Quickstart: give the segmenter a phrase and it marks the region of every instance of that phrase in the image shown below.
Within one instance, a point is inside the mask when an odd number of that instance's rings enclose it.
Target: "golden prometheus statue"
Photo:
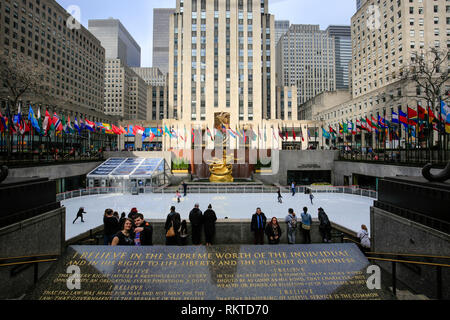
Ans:
[[[209,170],[211,174],[210,177],[210,183],[231,183],[235,181],[232,175],[232,168],[233,164],[228,163],[234,160],[234,156],[230,155],[227,156],[226,150],[224,148],[223,153],[223,159],[214,158],[214,159],[206,162],[209,163]]]
[[[206,162],[209,164],[209,170],[211,174],[209,179],[211,183],[231,183],[235,181],[232,175],[232,161],[235,160],[233,155],[227,155],[226,147],[229,137],[225,138],[222,144],[223,150],[223,154],[222,159],[214,158]],[[224,127],[229,127],[229,114],[225,113],[215,113],[215,127],[219,130]]]

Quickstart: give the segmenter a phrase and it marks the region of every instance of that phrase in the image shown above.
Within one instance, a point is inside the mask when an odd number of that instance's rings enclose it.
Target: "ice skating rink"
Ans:
[[[128,215],[132,207],[136,207],[148,221],[165,219],[170,210],[170,206],[175,206],[182,219],[188,220],[190,210],[194,207],[195,203],[199,203],[202,211],[206,210],[208,205],[211,204],[219,220],[224,219],[249,219],[259,206],[268,218],[276,217],[284,220],[290,207],[299,215],[305,205],[314,219],[318,217],[318,208],[322,207],[328,215],[331,221],[356,232],[360,230],[361,224],[365,224],[370,230],[370,208],[373,204],[374,199],[355,195],[336,193],[314,193],[314,205],[310,204],[309,195],[298,194],[294,197],[290,194],[283,194],[283,204],[278,203],[276,194],[262,193],[258,194],[189,194],[178,203],[174,194],[142,194],[137,196],[118,194],[110,194],[80,197],[62,201],[62,205],[66,206],[66,240],[70,239],[80,234],[103,224],[103,216],[105,208],[110,208],[120,213],[124,212]],[[87,212],[84,216],[85,224],[79,219],[73,224],[77,212],[80,207],[84,207]]]

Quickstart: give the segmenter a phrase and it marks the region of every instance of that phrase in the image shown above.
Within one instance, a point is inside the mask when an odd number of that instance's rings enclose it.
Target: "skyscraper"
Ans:
[[[89,30],[96,38],[100,40],[102,45],[105,49],[106,59],[119,59],[129,67],[140,67],[141,61],[141,48],[122,24],[119,20],[111,18],[110,19],[94,20],[89,20],[88,25]]]
[[[175,8],[154,8],[153,13],[153,67],[158,68],[164,74],[168,74],[169,53],[170,23],[170,18],[175,12]]]
[[[292,24],[286,34],[282,36],[277,46],[277,76],[278,86],[297,86],[297,105],[299,106],[319,94],[325,91],[334,91],[336,87],[334,39],[325,31],[320,30],[319,25],[304,25]],[[298,113],[299,120],[305,119],[305,115],[300,108]]]
[[[356,4],[357,10],[358,12],[360,8],[365,4],[366,0],[356,0]]]
[[[275,20],[275,44],[277,44],[281,37],[283,35],[289,30],[290,22],[289,20]]]
[[[275,50],[274,27],[274,17],[268,13],[268,0],[216,0],[212,1],[200,0],[177,0],[177,9],[171,20],[169,79],[169,118],[182,120],[185,124],[214,124],[215,113],[229,113],[231,126],[243,123],[258,123],[265,119],[276,118],[275,97],[275,68],[273,55]]]
[[[336,89],[349,89],[349,62],[351,61],[352,55],[351,26],[340,26],[332,25],[327,28],[328,35],[334,38],[335,46],[335,57]]]

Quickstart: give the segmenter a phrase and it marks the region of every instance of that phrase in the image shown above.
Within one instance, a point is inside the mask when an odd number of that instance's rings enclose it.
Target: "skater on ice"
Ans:
[[[84,212],[84,207],[81,207],[78,212],[74,221],[73,222],[74,225],[77,219],[78,221],[78,218],[81,218],[81,222],[84,223],[83,214],[86,214],[85,210]]]
[[[278,188],[278,201],[281,205],[282,201],[283,203],[282,198],[283,198],[281,194],[281,190],[282,189]]]

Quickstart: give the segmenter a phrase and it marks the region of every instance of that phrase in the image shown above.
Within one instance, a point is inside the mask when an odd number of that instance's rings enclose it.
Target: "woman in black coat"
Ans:
[[[282,233],[281,229],[279,225],[276,217],[273,217],[271,221],[267,226],[265,230],[265,232],[268,238],[269,244],[274,245],[279,244]]]
[[[205,211],[203,215],[204,229],[205,232],[206,246],[210,246],[212,245],[212,241],[214,237],[215,233],[215,224],[217,220],[216,214],[215,213],[212,209],[212,205],[211,204],[208,206],[208,210]]]

